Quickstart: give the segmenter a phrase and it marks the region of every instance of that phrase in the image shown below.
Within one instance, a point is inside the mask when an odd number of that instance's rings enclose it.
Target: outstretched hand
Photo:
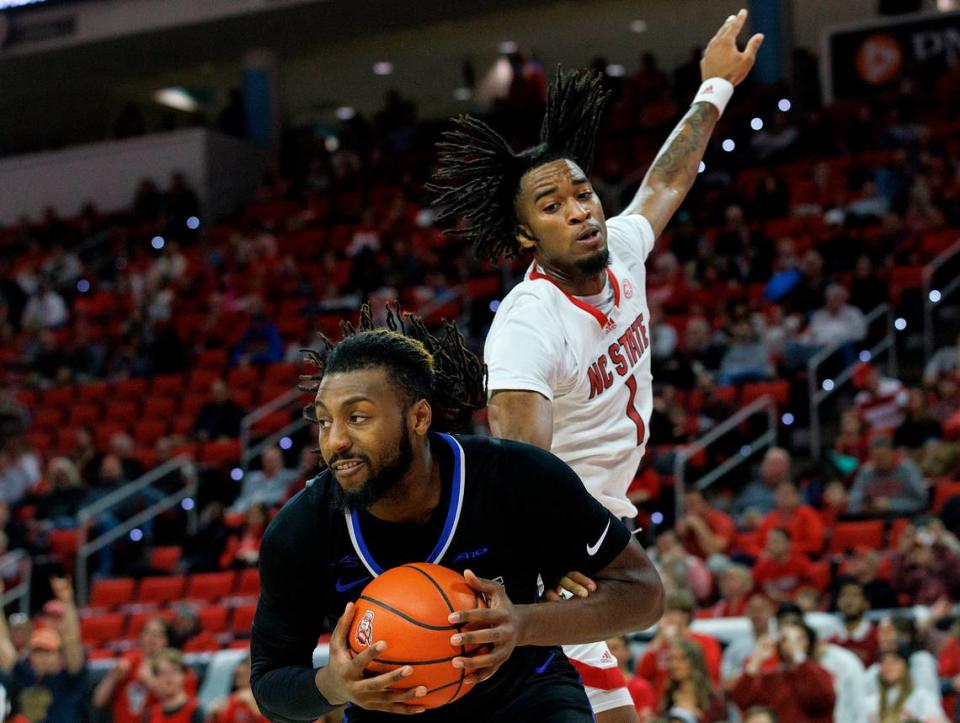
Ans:
[[[386,642],[378,641],[356,656],[352,656],[347,641],[354,614],[354,603],[348,603],[331,637],[328,665],[316,673],[316,684],[321,693],[331,704],[338,705],[351,702],[362,708],[397,714],[411,714],[423,712],[424,708],[416,705],[416,699],[425,696],[428,690],[423,686],[405,689],[397,689],[389,687],[401,682],[414,672],[411,666],[402,666],[393,671],[372,677],[365,677],[364,672],[368,664],[387,648]]]
[[[740,51],[737,46],[737,37],[744,26],[748,16],[747,9],[742,9],[735,15],[730,15],[707,45],[700,63],[703,80],[714,77],[724,78],[735,86],[742,82],[754,65],[757,53],[764,39],[763,34],[755,34],[749,40],[744,50]]]

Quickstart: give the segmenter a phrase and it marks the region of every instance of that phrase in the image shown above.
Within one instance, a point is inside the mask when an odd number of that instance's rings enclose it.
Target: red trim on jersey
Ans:
[[[570,658],[569,660],[582,678],[584,686],[606,691],[611,691],[626,687],[626,680],[618,667],[614,667],[601,669]]]
[[[535,263],[530,266],[529,275],[530,280],[544,279],[554,284],[568,299],[574,305],[593,316],[604,330],[614,324],[607,315],[597,308],[568,293],[552,277],[539,271]],[[606,269],[608,278],[614,290],[614,304],[618,309],[620,302],[620,284],[609,266]]]

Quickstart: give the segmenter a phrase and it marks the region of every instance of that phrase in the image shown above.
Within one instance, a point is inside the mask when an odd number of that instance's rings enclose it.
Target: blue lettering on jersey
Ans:
[[[338,560],[334,561],[330,563],[331,567],[337,567],[354,568],[359,566],[361,564],[357,556],[348,554]]]
[[[454,563],[463,561],[467,561],[477,559],[489,553],[489,547],[484,547],[474,551],[467,551],[459,553],[453,560]]]

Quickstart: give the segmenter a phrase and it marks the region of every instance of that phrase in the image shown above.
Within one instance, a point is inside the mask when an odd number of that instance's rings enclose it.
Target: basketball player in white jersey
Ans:
[[[622,214],[607,220],[588,178],[599,117],[607,97],[597,75],[581,72],[559,73],[551,87],[539,145],[516,155],[497,133],[477,119],[462,117],[440,145],[439,167],[433,186],[438,221],[459,223],[450,231],[472,241],[479,256],[533,256],[524,278],[501,302],[486,342],[485,358],[489,371],[489,419],[495,436],[528,442],[553,452],[577,471],[590,493],[618,517],[634,517],[637,511],[625,494],[644,452],[652,406],[652,385],[645,263],[654,243],[693,185],[710,135],[735,87],[750,72],[763,37],[755,34],[741,52],[735,42],[747,19],[746,9],[728,18],[706,48],[700,65],[704,81],[690,108],[657,155],[634,200]],[[637,721],[625,682],[604,642],[563,648],[581,675],[598,722]],[[594,583],[573,572],[562,584],[584,596]]]

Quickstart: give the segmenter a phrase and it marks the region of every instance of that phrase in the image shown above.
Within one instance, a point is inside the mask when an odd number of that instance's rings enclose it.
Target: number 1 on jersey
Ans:
[[[626,380],[626,384],[629,390],[629,395],[626,407],[626,415],[637,426],[637,446],[643,445],[645,434],[645,426],[642,418],[635,405],[637,390],[637,383],[635,375],[631,374]]]

